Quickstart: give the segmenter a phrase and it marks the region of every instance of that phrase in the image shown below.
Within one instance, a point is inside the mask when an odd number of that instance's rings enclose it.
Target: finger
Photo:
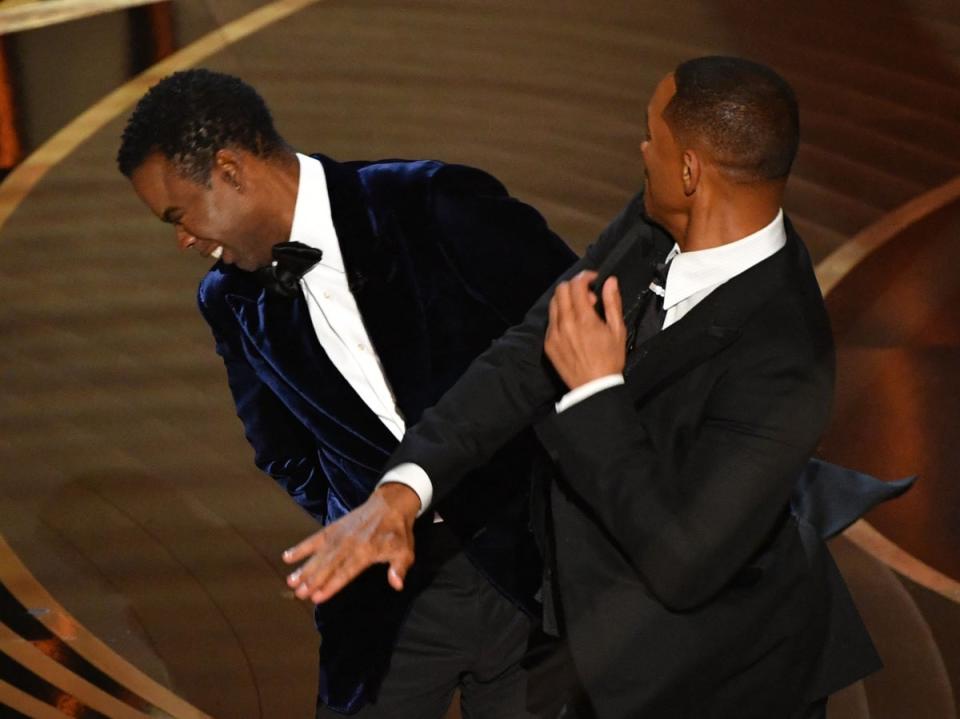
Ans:
[[[294,594],[300,599],[312,598],[312,595],[324,587],[348,558],[340,556],[331,562],[319,563],[311,560],[301,568],[299,581],[294,590]]]
[[[620,333],[625,330],[623,317],[622,302],[617,279],[614,275],[607,279],[602,289],[604,308],[604,313],[607,325],[616,332]]]
[[[589,275],[594,273],[583,272],[578,275],[571,284],[570,293],[572,307],[576,314],[581,316],[588,313],[595,314],[594,307],[595,297],[591,298],[592,293],[589,287],[590,281],[593,279]]]
[[[302,575],[299,568],[294,571],[290,573],[286,576],[285,580],[287,584],[290,588],[295,589],[300,584]]]
[[[403,586],[404,576],[399,573],[392,565],[388,569],[387,576],[388,582],[393,589],[397,591],[403,591]]]
[[[325,602],[340,591],[363,571],[373,563],[350,557],[342,563],[320,583],[310,586],[310,598],[315,604]]]
[[[559,314],[559,308],[556,290],[549,304],[548,311],[548,336],[552,331],[556,331]]]
[[[414,560],[414,554],[411,549],[410,551],[401,551],[395,558],[390,561],[388,572],[388,581],[393,588],[397,591],[402,591],[404,584],[404,579],[408,571]]]
[[[316,587],[322,585],[337,568],[351,557],[359,554],[354,542],[346,541],[334,547],[321,547],[311,556],[295,571],[288,576],[287,581],[288,585],[295,589],[295,594],[300,598],[305,598]]]
[[[336,564],[329,562],[321,562],[314,558],[310,560],[288,576],[287,582],[294,590],[295,595],[300,599],[304,599],[334,571]],[[342,561],[338,559],[334,562]]]
[[[571,319],[573,312],[573,307],[570,295],[570,282],[563,282],[558,285],[554,294],[554,300],[557,306],[556,317],[556,324],[559,330],[563,324]]]
[[[326,537],[325,530],[320,530],[293,547],[284,551],[282,555],[282,560],[288,564],[294,564],[313,554],[324,542]]]

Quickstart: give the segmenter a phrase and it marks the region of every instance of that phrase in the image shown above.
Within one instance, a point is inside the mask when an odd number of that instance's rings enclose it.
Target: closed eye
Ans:
[[[183,211],[178,208],[172,207],[165,209],[161,216],[161,220],[166,223],[177,225],[181,224],[183,219]]]

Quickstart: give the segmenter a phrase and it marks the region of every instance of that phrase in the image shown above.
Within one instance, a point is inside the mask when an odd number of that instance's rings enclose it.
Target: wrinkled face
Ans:
[[[238,189],[227,170],[215,166],[209,187],[183,177],[171,162],[159,153],[153,153],[132,173],[131,182],[138,196],[158,218],[174,226],[178,245],[182,249],[192,248],[204,256],[220,256],[223,260],[249,272],[271,263],[270,243],[265,243],[251,202]]]
[[[644,199],[645,209],[650,217],[666,227],[676,224],[670,221],[683,213],[688,203],[683,184],[683,150],[663,117],[663,112],[677,90],[671,73],[659,83],[647,107],[646,118],[645,139],[640,146],[645,166],[646,186]]]

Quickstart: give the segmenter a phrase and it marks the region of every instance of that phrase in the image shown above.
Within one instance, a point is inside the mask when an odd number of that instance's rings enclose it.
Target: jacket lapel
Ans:
[[[419,302],[412,272],[408,266],[407,243],[403,235],[402,223],[389,212],[375,212],[376,177],[363,175],[352,165],[337,163],[321,155],[316,155],[324,165],[333,218],[350,286],[368,334],[393,391],[398,407],[405,418],[418,416],[422,408],[422,388],[428,385],[431,375],[431,364],[424,312]]]
[[[699,305],[682,320],[651,338],[636,350],[638,356],[625,375],[630,394],[639,401],[652,390],[669,383],[712,356],[736,339],[740,332],[739,327],[717,323],[705,313],[692,317]]]
[[[346,381],[317,342],[304,298],[300,295],[294,298],[283,298],[261,290],[256,297],[229,293],[227,300],[247,338],[256,349],[260,360],[266,367],[257,371],[263,377],[265,369],[273,373],[281,384],[274,389],[279,393],[291,392],[299,396],[297,404],[306,403],[317,415],[333,423],[386,455],[392,452],[398,442]]]
[[[637,350],[639,356],[627,373],[627,383],[634,398],[638,400],[657,387],[668,383],[714,355],[739,337],[743,326],[752,314],[764,304],[782,287],[791,269],[805,252],[799,239],[788,223],[786,245],[774,254],[718,287],[679,321],[652,337]]]

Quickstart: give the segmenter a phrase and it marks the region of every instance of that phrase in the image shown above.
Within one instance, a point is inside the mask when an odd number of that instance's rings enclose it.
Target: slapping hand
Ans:
[[[289,564],[303,563],[287,577],[287,583],[299,599],[308,599],[316,604],[327,601],[372,564],[382,563],[388,564],[387,581],[397,591],[402,591],[405,575],[415,559],[413,524],[420,507],[420,500],[415,492],[403,484],[387,483],[382,485],[360,506],[283,553],[283,561]]]

